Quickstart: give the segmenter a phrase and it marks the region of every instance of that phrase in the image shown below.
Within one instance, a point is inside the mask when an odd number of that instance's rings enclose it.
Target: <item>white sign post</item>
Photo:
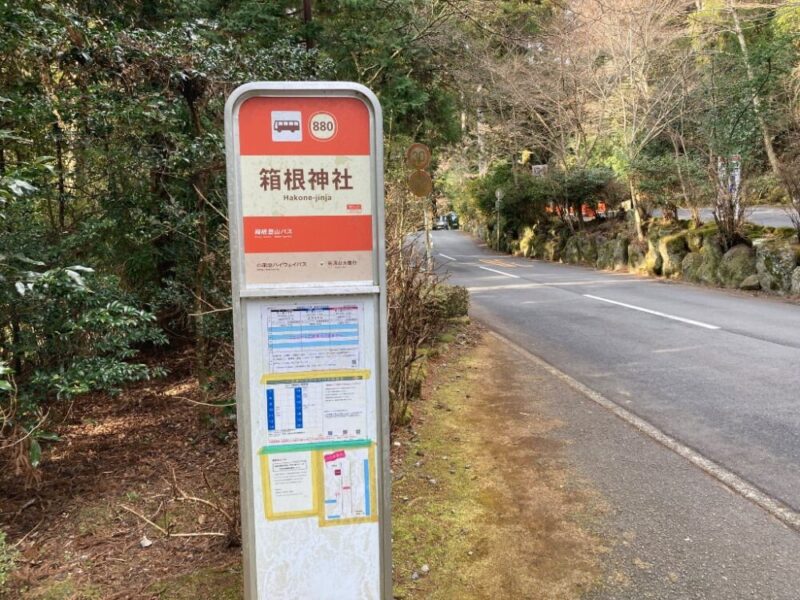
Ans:
[[[225,118],[236,376],[245,597],[249,600],[334,600],[391,598],[391,566],[386,284],[384,244],[382,116],[378,99],[359,84],[319,82],[315,83],[252,83],[237,88],[227,100]]]

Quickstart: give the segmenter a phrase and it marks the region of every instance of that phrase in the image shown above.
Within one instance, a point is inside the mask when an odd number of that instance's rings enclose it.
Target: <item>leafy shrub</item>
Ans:
[[[15,454],[17,470],[25,470],[37,466],[41,456],[39,440],[53,437],[45,431],[52,404],[92,391],[118,392],[124,384],[158,375],[161,371],[133,361],[142,345],[161,344],[166,341],[152,314],[134,307],[130,299],[120,288],[116,278],[96,276],[91,268],[76,266],[37,271],[43,264],[20,255],[0,257],[0,331],[7,332],[7,339],[0,350],[0,434],[5,448],[13,448],[21,440],[28,454],[23,461],[18,447]]]
[[[774,174],[770,172],[749,178],[745,190],[747,205],[757,205],[784,204],[788,203],[788,197],[782,183]]]
[[[544,218],[546,206],[553,197],[553,184],[548,178],[534,177],[527,171],[515,171],[507,161],[494,164],[486,176],[474,180],[470,183],[469,190],[473,202],[492,230],[496,225],[496,192],[499,188],[503,193],[500,210],[502,234],[510,234],[513,238],[524,227]],[[492,232],[492,239],[496,239],[496,232]]]
[[[439,284],[435,288],[431,298],[432,305],[431,309],[438,315],[440,319],[447,319],[459,317],[467,315],[469,306],[469,293],[466,287],[443,284]]]
[[[390,185],[386,198],[387,267],[388,339],[389,392],[390,398],[390,421],[393,429],[406,424],[410,416],[409,406],[421,393],[422,366],[427,347],[435,340],[437,334],[442,330],[445,319],[465,314],[468,306],[468,294],[465,288],[443,285],[434,272],[428,271],[424,255],[408,236],[408,214],[404,204],[405,190],[404,185]]]

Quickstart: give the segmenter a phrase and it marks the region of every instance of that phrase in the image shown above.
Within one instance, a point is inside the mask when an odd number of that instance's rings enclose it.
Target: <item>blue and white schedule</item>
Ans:
[[[266,340],[268,365],[270,373],[281,373],[362,369],[364,362],[361,343],[364,331],[363,307],[358,302],[338,305],[331,304],[273,307],[265,309],[263,316],[263,326]]]
[[[265,433],[266,445],[307,444],[361,440],[367,438],[368,410],[368,386],[372,374],[364,365],[364,305],[360,302],[272,305],[263,307],[261,317],[264,365],[261,379],[263,410],[259,429]]]
[[[336,371],[315,371],[266,375],[262,379],[265,389],[265,402],[266,406],[264,427],[266,431],[268,444],[293,444],[364,439],[367,431],[367,410],[366,406],[368,371],[356,370],[340,370]]]

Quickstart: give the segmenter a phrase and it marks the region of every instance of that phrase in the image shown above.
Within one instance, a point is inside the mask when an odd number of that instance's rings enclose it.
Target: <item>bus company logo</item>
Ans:
[[[256,228],[254,231],[254,237],[259,238],[290,239],[293,235],[293,230],[290,228]]]
[[[302,122],[302,115],[300,111],[271,111],[271,134],[273,142],[301,142],[303,133],[301,124]]]

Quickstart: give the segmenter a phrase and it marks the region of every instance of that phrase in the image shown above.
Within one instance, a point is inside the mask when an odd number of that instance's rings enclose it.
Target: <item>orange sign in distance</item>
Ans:
[[[428,196],[432,191],[432,183],[431,176],[426,171],[418,170],[414,170],[408,177],[408,185],[411,191],[415,196],[422,197]]]
[[[408,167],[415,170],[423,170],[430,164],[431,158],[431,154],[430,150],[426,145],[419,143],[414,143],[406,150],[406,162]]]

